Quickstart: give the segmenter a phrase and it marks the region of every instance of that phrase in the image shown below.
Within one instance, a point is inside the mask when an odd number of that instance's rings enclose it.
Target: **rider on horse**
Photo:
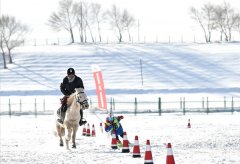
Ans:
[[[58,119],[58,122],[63,123],[65,116],[65,115],[67,108],[67,98],[73,93],[74,93],[76,88],[80,88],[84,89],[84,87],[83,82],[81,78],[75,75],[75,70],[73,68],[69,68],[67,71],[67,75],[63,80],[63,81],[60,85],[60,89],[64,96],[61,100],[62,105],[59,112],[57,113],[61,113],[60,116],[61,118]],[[83,118],[83,109],[80,109],[80,114],[81,118],[79,124],[80,126],[85,124],[88,122],[84,119]]]

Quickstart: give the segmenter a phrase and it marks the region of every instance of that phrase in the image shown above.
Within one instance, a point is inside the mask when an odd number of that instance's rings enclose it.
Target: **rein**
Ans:
[[[87,99],[82,101],[82,103],[79,97],[76,96],[79,95],[85,92],[80,92],[76,94],[75,97],[77,101],[80,105],[82,105],[86,103],[87,103]]]

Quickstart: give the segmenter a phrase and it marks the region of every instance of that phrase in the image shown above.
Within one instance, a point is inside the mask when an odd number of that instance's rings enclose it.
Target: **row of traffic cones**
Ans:
[[[153,164],[152,152],[151,151],[150,141],[148,139],[146,142],[146,148],[144,160],[144,164]],[[166,164],[175,164],[175,162],[172,150],[171,143],[168,143],[167,146],[167,151]],[[140,150],[139,153],[140,155]]]
[[[153,164],[153,160],[151,151],[150,142],[151,141],[147,140],[146,145],[146,149],[145,153],[144,164]],[[167,146],[167,151],[166,164],[175,164],[175,162],[172,150],[171,143],[168,143]]]
[[[146,148],[144,160],[144,164],[153,164],[152,152],[151,151],[150,141],[148,139],[146,142]],[[138,158],[141,157],[140,148],[138,138],[138,136],[135,136],[135,139],[134,144],[132,157],[134,158]],[[175,163],[171,146],[171,143],[168,143],[167,146],[167,153],[166,164],[175,164]],[[122,153],[128,153],[130,152],[129,145],[129,141],[128,141],[126,132],[124,132],[123,142]],[[112,140],[111,145],[112,149],[117,149],[117,143],[115,131],[113,131],[112,136]]]
[[[92,126],[92,133],[90,133],[90,127],[88,122],[87,126],[87,130],[86,127],[85,125],[84,125],[82,133],[83,136],[89,136],[96,137],[96,133],[94,123]]]

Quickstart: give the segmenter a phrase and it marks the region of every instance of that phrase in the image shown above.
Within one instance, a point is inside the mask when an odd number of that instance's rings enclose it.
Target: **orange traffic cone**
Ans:
[[[152,152],[151,151],[150,142],[148,139],[146,142],[146,148],[144,160],[144,164],[153,164]]]
[[[92,128],[92,137],[96,137],[95,127],[93,123]]]
[[[89,124],[88,122],[87,127],[86,136],[90,136],[90,129]]]
[[[167,153],[166,164],[175,164],[175,163],[172,150],[171,145],[171,143],[168,143],[167,148]]]
[[[86,136],[86,126],[84,125],[82,133],[83,136]]]
[[[116,134],[114,133],[116,133],[113,129],[112,134],[112,138],[111,145],[112,149],[117,149],[117,145]]]
[[[103,129],[102,122],[100,124],[100,130],[103,134]]]
[[[130,152],[129,147],[129,142],[127,138],[127,134],[128,133],[124,132],[123,141],[122,153],[129,153]]]
[[[187,127],[190,128],[191,128],[190,119],[188,119],[188,123]]]
[[[138,140],[138,136],[135,136],[135,141],[133,149],[133,158],[136,158],[141,157],[139,144]]]

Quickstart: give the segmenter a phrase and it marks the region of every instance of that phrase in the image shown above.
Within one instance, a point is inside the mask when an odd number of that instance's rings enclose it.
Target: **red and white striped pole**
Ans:
[[[95,65],[93,65],[92,68],[94,78],[96,87],[96,91],[98,99],[98,107],[102,109],[107,109],[107,104],[105,91],[103,79],[101,70],[100,70],[99,66]]]

